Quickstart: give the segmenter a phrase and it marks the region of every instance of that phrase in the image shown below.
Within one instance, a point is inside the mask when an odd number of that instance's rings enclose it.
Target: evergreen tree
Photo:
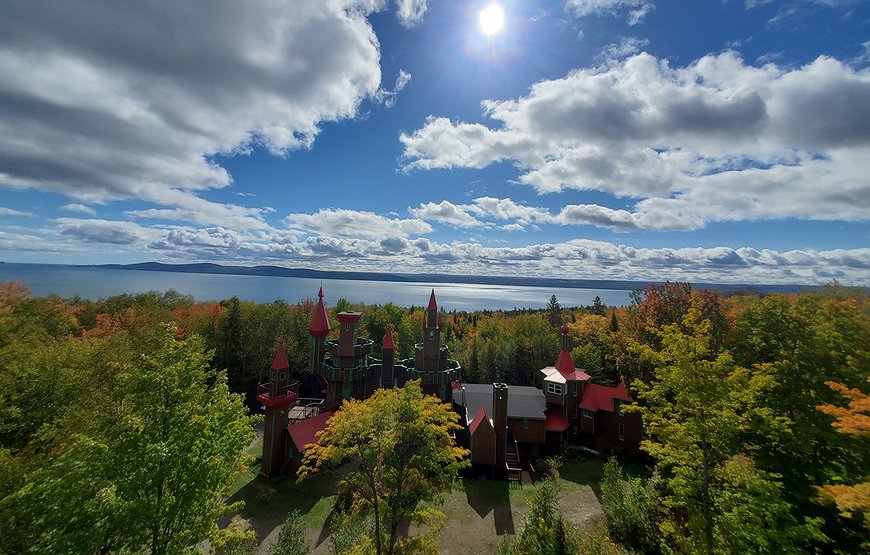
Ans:
[[[311,552],[311,548],[310,544],[305,536],[305,531],[302,521],[302,515],[298,509],[292,511],[286,519],[275,541],[269,549],[269,555],[305,555]]]
[[[563,321],[561,307],[554,293],[551,297],[547,305],[546,310],[547,310],[550,323],[553,327],[558,327],[562,325]]]
[[[609,328],[611,332],[615,333],[619,331],[619,326],[617,317],[615,311],[612,311],[611,315],[610,326]]]
[[[602,316],[606,314],[606,307],[602,302],[600,296],[596,295],[593,301],[593,304],[591,310],[592,313]]]

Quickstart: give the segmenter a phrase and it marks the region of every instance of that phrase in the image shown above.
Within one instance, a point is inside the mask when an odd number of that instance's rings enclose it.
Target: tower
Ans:
[[[440,369],[440,323],[438,320],[438,308],[433,288],[432,289],[426,313],[424,328],[423,347],[423,370],[428,371],[436,371]]]
[[[318,293],[318,301],[313,314],[311,322],[309,326],[309,333],[312,338],[312,352],[310,360],[310,372],[316,374],[324,358],[324,343],[326,336],[330,333],[331,329],[328,316],[323,301],[323,291],[321,286]]]
[[[289,367],[284,347],[284,340],[282,336],[279,341],[278,348],[268,373],[268,378],[259,384],[257,400],[266,408],[264,427],[264,436],[263,453],[260,474],[266,477],[274,476],[280,472],[285,456],[289,406],[296,402],[298,395],[298,383],[289,383]]]
[[[382,364],[381,387],[389,388],[398,385],[403,385],[396,383],[395,370],[395,345],[393,337],[392,325],[389,323],[383,340],[382,353]]]

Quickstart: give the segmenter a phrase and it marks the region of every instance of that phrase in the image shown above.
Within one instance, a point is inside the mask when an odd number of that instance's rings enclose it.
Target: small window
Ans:
[[[573,425],[572,428],[572,432],[575,436],[578,432],[578,428],[577,425]]]
[[[551,382],[547,382],[547,393],[558,395],[562,395],[562,388],[560,384],[555,383]]]
[[[287,380],[287,372],[280,372],[278,375],[278,381],[279,381],[283,382]]]
[[[619,423],[619,441],[624,441],[624,424]]]
[[[615,407],[615,411],[619,416],[623,416],[624,415],[623,410],[623,404],[621,400],[615,398],[614,403]]]
[[[429,338],[430,340],[434,340],[435,335],[434,331],[430,331],[429,334]]]
[[[527,418],[524,418],[523,421],[523,430],[528,429],[529,423],[529,422]]]
[[[582,414],[583,418],[592,419],[593,417],[593,412],[589,410],[584,409],[582,412]]]
[[[578,386],[576,382],[574,382],[573,385],[573,394],[575,398],[577,397],[578,393]]]
[[[344,331],[350,331],[350,324],[346,324],[348,323],[344,324]]]

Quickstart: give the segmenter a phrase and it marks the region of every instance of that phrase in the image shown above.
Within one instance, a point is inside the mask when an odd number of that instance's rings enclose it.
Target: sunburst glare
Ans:
[[[504,10],[497,4],[490,4],[487,7],[480,11],[479,18],[480,30],[486,35],[491,36],[496,34],[502,29],[504,22]]]

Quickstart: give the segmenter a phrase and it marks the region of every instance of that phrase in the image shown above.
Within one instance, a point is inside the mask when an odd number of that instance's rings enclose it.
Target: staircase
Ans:
[[[509,482],[521,483],[522,479],[522,470],[519,455],[517,442],[510,432],[508,430],[507,447],[505,457],[506,474]]]

